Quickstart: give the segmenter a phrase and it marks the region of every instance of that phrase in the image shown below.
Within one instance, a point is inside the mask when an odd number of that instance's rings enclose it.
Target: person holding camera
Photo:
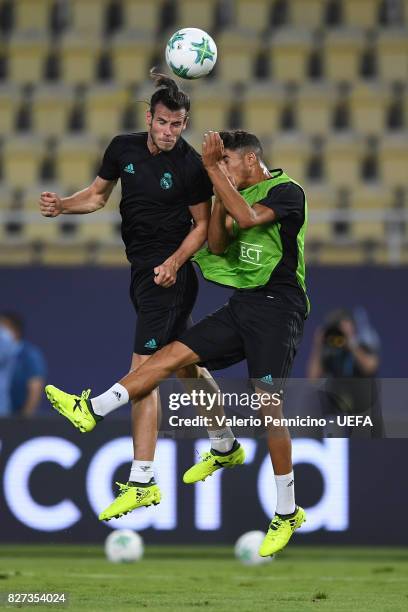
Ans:
[[[307,377],[311,380],[325,379],[323,386],[319,392],[321,407],[324,416],[358,415],[369,416],[373,424],[369,431],[371,437],[383,437],[384,431],[380,407],[378,387],[376,377],[379,367],[379,356],[380,344],[378,334],[370,325],[366,311],[359,307],[353,314],[341,308],[328,314],[322,326],[316,330],[307,368]],[[338,429],[335,434],[340,437],[361,432],[363,428],[348,428],[346,432],[342,426],[342,431]]]

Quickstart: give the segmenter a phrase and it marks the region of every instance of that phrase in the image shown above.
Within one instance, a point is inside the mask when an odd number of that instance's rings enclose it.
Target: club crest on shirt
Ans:
[[[162,189],[170,189],[173,185],[173,178],[171,173],[169,172],[165,172],[162,177],[160,181],[160,185]]]

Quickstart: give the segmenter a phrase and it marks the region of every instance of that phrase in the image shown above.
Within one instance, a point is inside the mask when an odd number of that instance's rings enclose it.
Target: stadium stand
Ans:
[[[37,202],[40,191],[47,189],[65,195],[92,182],[107,142],[117,133],[145,129],[146,101],[153,91],[147,72],[154,65],[164,69],[164,47],[170,34],[182,26],[198,26],[212,33],[218,45],[218,64],[210,77],[198,82],[182,82],[192,96],[191,122],[186,135],[194,146],[200,149],[204,130],[240,127],[259,134],[264,144],[266,159],[273,167],[282,167],[306,188],[310,209],[308,255],[313,263],[405,262],[408,258],[407,213],[408,169],[408,0],[163,0],[0,0],[0,200],[1,232],[0,264],[40,262],[47,264],[92,262],[119,266],[125,261],[118,231],[120,190],[116,188],[109,206],[99,214],[69,219],[47,220],[39,217]]]

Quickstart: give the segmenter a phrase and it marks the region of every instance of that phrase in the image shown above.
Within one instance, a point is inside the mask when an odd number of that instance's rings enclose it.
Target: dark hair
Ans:
[[[154,80],[157,91],[152,96],[150,102],[150,111],[153,116],[157,104],[161,103],[171,111],[175,111],[183,109],[188,113],[190,106],[190,99],[188,95],[179,89],[177,84],[174,80],[163,74],[155,72],[153,68],[150,71],[150,77]]]
[[[223,131],[219,133],[226,149],[233,150],[247,149],[247,151],[251,151],[255,153],[258,159],[262,159],[263,155],[263,148],[258,138],[253,134],[240,130],[235,130],[231,131]]]
[[[14,329],[19,336],[24,336],[24,323],[22,317],[18,314],[14,312],[8,311],[4,311],[0,313],[0,318],[6,319],[8,322]]]

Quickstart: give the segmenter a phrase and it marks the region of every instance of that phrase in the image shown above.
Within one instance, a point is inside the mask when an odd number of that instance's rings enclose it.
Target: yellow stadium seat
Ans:
[[[319,255],[318,262],[323,265],[354,265],[366,263],[367,259],[367,256],[364,249],[361,245],[350,245],[348,242],[341,246],[337,245],[326,245]]]
[[[94,138],[90,137],[86,138],[77,136],[66,136],[59,144],[56,156],[56,163],[58,180],[63,189],[71,189],[76,187],[82,189],[88,186],[94,179],[97,171],[96,164],[101,158],[101,150]]]
[[[387,106],[390,101],[390,94],[388,90],[377,83],[373,83],[362,80],[353,87],[350,94],[350,104],[352,119],[352,127],[359,133],[365,135],[381,135],[385,128],[386,112]]]
[[[128,266],[128,262],[126,258],[123,246],[121,245],[115,246],[105,245],[97,250],[94,256],[94,262],[100,265],[105,266]]]
[[[9,66],[9,79],[13,82],[17,84],[33,83],[37,84],[42,79],[46,55],[48,51],[48,43],[42,34],[36,32],[25,33],[25,34],[20,33],[12,35],[9,45],[9,56],[8,60]]]
[[[128,99],[128,95],[125,89],[112,85],[94,85],[88,92],[86,99],[87,126],[90,133],[94,135],[106,138],[112,137],[121,131],[121,121],[126,103]]]
[[[246,92],[243,109],[243,128],[248,131],[257,134],[261,141],[265,135],[269,136],[274,133],[279,129],[279,122],[281,114],[285,101],[285,92],[282,86],[278,84],[273,85],[269,84],[257,84],[251,85]]]
[[[191,96],[193,101],[191,111],[191,128],[196,132],[202,136],[207,130],[221,130],[226,129],[227,125],[228,114],[231,104],[231,90],[223,83],[212,83],[201,89],[199,84],[191,90]],[[193,93],[197,88],[197,94]]]
[[[379,149],[380,175],[387,186],[391,187],[408,186],[408,149],[407,145],[408,139],[408,132],[403,132],[395,134],[385,134],[381,140]]]
[[[230,30],[224,32],[217,37],[218,53],[218,58],[217,74],[223,81],[228,83],[247,82],[252,79],[255,57],[259,50],[260,44],[258,38],[250,33],[234,30]]]
[[[64,135],[67,125],[68,115],[73,103],[73,89],[62,85],[44,85],[37,89],[33,97],[32,117],[33,121],[33,129],[40,134],[49,136],[52,135]]]
[[[321,183],[305,182],[304,187],[310,214],[313,215],[317,212],[322,211],[327,211],[334,208],[336,200],[336,194],[335,192],[328,183]]]
[[[358,27],[364,29],[368,29],[377,26],[378,16],[379,0],[342,0],[344,20],[347,25],[353,27]]]
[[[138,32],[127,31],[121,32],[113,37],[112,46],[112,58],[114,73],[114,77],[117,83],[121,85],[130,85],[144,81],[148,76],[151,65],[151,57],[154,50],[154,41],[151,36],[144,33]]]
[[[247,28],[255,32],[262,32],[268,28],[271,9],[271,2],[268,0],[235,0],[234,5],[237,26],[243,28]]]
[[[59,224],[55,219],[43,217],[39,215],[38,220],[24,224],[24,236],[26,240],[31,242],[36,241],[43,243],[58,243],[60,236]]]
[[[214,25],[215,8],[217,3],[217,0],[178,0],[178,14],[177,27],[180,29],[186,27],[197,27],[211,32]]]
[[[309,221],[307,228],[305,244],[307,248],[309,241],[316,241],[329,242],[332,238],[331,228],[331,224],[327,221],[319,222],[321,221]]]
[[[304,81],[306,74],[306,65],[308,56],[312,47],[312,36],[310,31],[304,29],[290,28],[283,28],[276,31],[272,36],[270,40],[270,56],[272,68],[272,78],[282,82],[288,82],[290,81],[298,83]]]
[[[88,247],[75,244],[75,248],[73,248],[73,244],[72,242],[65,245],[57,244],[46,245],[45,249],[41,251],[40,255],[36,257],[36,262],[49,266],[67,266],[69,265],[76,266],[93,263],[93,259]]]
[[[106,244],[114,244],[120,241],[120,233],[118,233],[113,223],[108,221],[99,221],[98,217],[98,213],[95,213],[84,222],[82,221],[78,226],[78,231],[75,238],[78,243],[88,243],[90,242]],[[120,218],[118,218],[118,223],[120,223]]]
[[[391,197],[390,190],[381,183],[377,184],[377,183],[362,182],[355,186],[351,194],[351,202],[354,210],[374,210],[376,211],[388,208],[390,204]]]
[[[18,0],[14,2],[15,12],[15,30],[24,31],[34,30],[43,32],[48,30],[50,19],[50,10],[55,0]]]
[[[19,88],[12,83],[8,83],[7,86],[0,86],[0,134],[7,135],[11,134],[14,130],[14,123],[15,113],[19,98]]]
[[[379,75],[382,80],[386,82],[400,81],[406,83],[408,79],[408,32],[407,27],[403,28],[388,28],[384,29],[379,32],[377,44],[378,54],[378,59]]]
[[[4,179],[9,186],[16,188],[24,188],[37,180],[38,176],[39,168],[44,152],[44,144],[40,138],[36,137],[15,136],[11,139],[8,139],[4,144],[3,153]]]
[[[368,219],[358,220],[352,222],[351,227],[351,235],[355,240],[362,241],[372,240],[377,241],[382,241],[384,238],[384,223],[380,221]]]
[[[6,185],[0,184],[0,211],[2,211],[9,210],[12,204],[13,198],[13,193],[12,189],[8,186]],[[2,225],[1,222],[0,225]]]
[[[270,150],[266,144],[265,151],[266,156],[271,162],[271,167],[276,168],[281,168],[293,179],[303,184],[305,177],[305,169],[308,152],[308,147],[307,143],[298,132],[292,133],[280,133],[273,136]]]
[[[78,32],[93,34],[98,34],[102,33],[106,8],[106,7],[110,0],[70,0],[69,4],[72,30]]]
[[[364,39],[360,32],[353,29],[340,29],[338,30],[329,30],[326,35],[325,50],[326,75],[329,80],[335,82],[348,81],[353,82],[358,78],[360,57],[364,44]]]
[[[316,28],[322,25],[323,21],[323,13],[325,5],[325,0],[289,0],[290,12],[290,20],[293,25],[310,28]]]
[[[325,152],[326,169],[328,182],[334,187],[343,187],[347,186],[352,188],[360,181],[361,162],[363,154],[363,149],[361,141],[354,135],[337,135],[327,141]]]
[[[77,32],[69,32],[62,37],[61,46],[61,62],[62,80],[67,84],[72,84],[91,83],[95,80],[96,64],[98,59],[100,47],[99,41],[86,36]]]
[[[329,83],[306,83],[299,91],[297,108],[298,126],[303,133],[309,135],[318,135],[325,136],[330,132],[332,115],[335,102],[335,92]]]
[[[140,30],[152,34],[156,33],[160,22],[160,13],[164,0],[150,0],[146,2],[146,0],[121,0],[124,8],[124,21],[128,29]]]

